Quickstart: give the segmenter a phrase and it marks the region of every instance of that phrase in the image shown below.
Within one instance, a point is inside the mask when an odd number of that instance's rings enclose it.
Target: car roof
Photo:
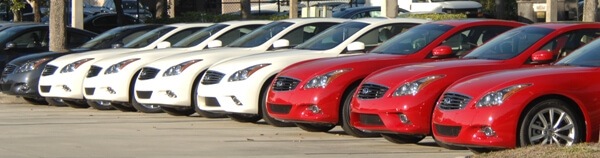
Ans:
[[[501,22],[506,22],[519,23],[521,22],[504,20],[490,19],[486,19],[482,18],[480,19],[475,18],[471,19],[464,19],[452,20],[448,20],[436,21],[432,23],[451,25],[452,26],[458,26],[468,24],[481,23],[485,23],[496,22],[494,23]],[[521,23],[521,24],[525,24],[523,23]]]
[[[399,23],[403,22],[414,23],[424,23],[431,22],[431,20],[422,19],[412,18],[391,18],[380,17],[376,18],[363,18],[351,20],[351,21],[362,22],[371,24],[380,23]]]
[[[207,27],[214,24],[215,23],[176,23],[174,24],[164,25],[167,26],[180,27],[185,28],[194,27],[198,27],[202,26]]]
[[[253,24],[266,24],[271,22],[273,21],[265,20],[233,20],[231,21],[222,22],[219,24],[236,25]]]
[[[598,27],[600,26],[600,23],[596,22],[554,22],[550,23],[539,23],[528,25],[534,27],[539,27],[553,29],[560,29],[572,27],[583,25],[593,26]]]
[[[332,18],[295,18],[293,19],[289,19],[279,20],[282,21],[296,23],[305,23],[322,22],[342,22],[347,21],[350,19]]]

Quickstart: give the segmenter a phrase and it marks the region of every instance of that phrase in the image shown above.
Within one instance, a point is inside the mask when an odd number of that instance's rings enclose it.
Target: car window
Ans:
[[[47,47],[48,43],[44,41],[46,34],[47,31],[41,30],[33,30],[22,34],[13,39],[12,41],[15,45],[15,48],[34,48]]]
[[[533,26],[527,27],[522,27],[511,30],[496,37],[472,52],[466,55],[464,58],[488,59],[495,60],[504,60],[512,58],[520,54],[536,42],[552,32],[553,32],[553,29],[537,27]]]
[[[244,26],[233,29],[221,35],[220,37],[216,38],[216,39],[221,41],[222,43],[222,45],[228,45],[235,40],[249,33],[262,25],[246,25],[248,26]]]
[[[150,31],[142,35],[137,37],[133,40],[125,45],[124,48],[139,48],[147,46],[152,43],[159,38],[176,28],[172,26],[163,26],[156,29]]]
[[[506,31],[511,29],[511,27],[497,26],[480,26],[476,27],[472,27],[457,33],[443,41],[441,45],[451,46],[454,56],[462,56],[474,49],[480,46],[492,38]]]
[[[365,34],[363,35],[358,39],[355,41],[359,41],[365,44],[366,47],[373,48],[390,39],[394,36],[398,34],[406,31],[410,28],[417,25],[418,24],[394,24],[392,25],[387,25],[381,26],[371,30]]]
[[[332,23],[326,22],[328,23],[316,23],[305,25],[294,30],[288,33],[281,38],[289,41],[290,46],[295,46],[304,42],[321,32],[332,26],[337,25],[337,23]]]
[[[110,16],[105,16],[99,17],[97,18],[93,21],[94,25],[101,26],[115,24],[117,23],[117,19],[116,16],[108,15]]]
[[[208,38],[212,36],[216,33],[229,26],[230,25],[220,24],[215,24],[189,35],[183,39],[173,45],[172,47],[178,48],[195,46],[204,41]]]
[[[422,24],[414,27],[402,34],[395,36],[387,42],[384,43],[380,46],[371,51],[372,53],[385,54],[398,54],[403,55],[412,54],[420,50],[431,43],[441,35],[445,33],[454,27],[450,25],[430,23],[431,24]]]
[[[351,16],[350,19],[355,19],[364,18],[371,17],[369,13],[370,12],[360,12],[358,13],[357,13]]]
[[[269,40],[290,26],[294,24],[293,23],[282,21],[278,21],[276,22],[272,22],[268,24],[258,28],[247,35],[240,38],[234,41],[229,45],[227,46],[234,47],[244,47],[246,48],[251,47],[255,47],[261,45]]]
[[[68,38],[67,39],[67,47],[70,48],[74,48],[78,47],[82,45],[86,42],[90,40],[92,37],[78,33],[72,31],[68,31],[67,34]]]
[[[559,36],[555,38],[548,42],[542,47],[538,50],[544,50],[549,51],[555,54],[554,61],[560,59],[566,56],[578,48],[588,43],[589,43],[600,35],[600,29],[586,29],[584,30],[570,31]]]
[[[334,48],[365,27],[369,25],[369,24],[361,22],[344,22],[344,23],[334,26],[320,34],[309,40],[295,47],[295,49],[323,50]]]
[[[122,38],[123,39],[119,42],[122,44],[125,44],[130,42],[134,40],[135,38],[139,37],[144,34],[148,32],[149,31],[151,30],[141,30],[126,36]]]
[[[182,30],[172,35],[165,40],[166,41],[171,42],[169,43],[174,44],[189,36],[194,33],[199,31],[207,27],[192,27],[194,28],[190,28]]]

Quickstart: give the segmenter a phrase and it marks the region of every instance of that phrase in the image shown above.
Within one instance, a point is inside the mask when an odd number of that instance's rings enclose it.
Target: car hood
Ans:
[[[13,60],[9,62],[9,64],[18,65],[26,63],[24,62],[32,61],[44,58],[49,58],[53,59],[62,56],[75,53],[79,53],[87,51],[91,50],[90,49],[78,48],[79,49],[74,49],[68,52],[61,53],[53,52],[48,52],[38,53],[22,56]]]
[[[379,71],[370,75],[364,82],[377,83],[381,84],[384,83],[400,83],[409,82],[426,76],[437,75],[446,75],[448,76],[453,75],[453,77],[458,76],[464,76],[482,72],[485,70],[492,70],[496,67],[503,67],[501,60],[468,59],[467,59],[462,60],[451,60],[447,61],[433,62],[423,63],[405,66],[394,67],[386,68],[385,70]]]
[[[590,77],[585,76],[592,76],[598,73],[598,68],[594,67],[555,66],[548,66],[546,67],[530,68],[508,71],[504,71],[478,76],[470,76],[460,80],[449,87],[447,91],[456,92],[481,92],[481,93],[498,90],[514,85],[521,84],[531,84],[535,85],[550,84],[556,89],[573,89],[580,90],[587,87],[581,87],[583,84],[578,83],[592,83],[590,82],[578,82],[581,80],[588,80]],[[591,85],[585,85],[588,87]]]
[[[173,55],[181,53],[195,51],[187,48],[165,48],[163,49],[159,49],[140,51],[129,53],[118,54],[113,56],[108,57],[95,62],[93,65],[99,66],[102,67],[107,67],[122,61],[135,58],[139,58],[139,60],[143,61],[154,60],[158,59],[162,57]]]
[[[479,3],[474,1],[450,1],[446,2],[442,2],[443,9],[444,8],[458,9],[471,8],[480,8],[483,6]]]
[[[221,61],[221,62],[215,64],[209,69],[222,72],[228,72],[235,71],[252,66],[259,64],[271,64],[270,68],[273,67],[278,67],[278,69],[282,69],[287,65],[302,61],[317,58],[337,56],[337,54],[331,53],[324,53],[324,51],[304,50],[292,49],[294,50],[279,51],[264,53],[257,54],[239,57]]]
[[[106,57],[122,53],[126,53],[130,52],[139,51],[139,49],[125,48],[119,48],[115,49],[107,49],[91,51],[83,53],[70,54],[59,57],[55,59],[48,63],[48,65],[61,66],[63,66],[85,58],[94,58],[94,60],[98,60]]]

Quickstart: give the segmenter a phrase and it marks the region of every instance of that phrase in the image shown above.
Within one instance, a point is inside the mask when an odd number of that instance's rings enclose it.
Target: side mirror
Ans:
[[[214,41],[210,41],[207,46],[209,48],[213,48],[222,47],[222,41],[218,40],[212,40]]]
[[[441,46],[435,47],[432,51],[433,58],[443,58],[448,57],[452,55],[452,48],[450,46],[442,45]]]
[[[554,53],[551,52],[546,50],[541,50],[533,53],[531,57],[532,63],[533,64],[545,64],[550,63],[553,61],[554,57]]]
[[[365,50],[365,44],[362,42],[360,42],[356,41],[358,42],[354,42],[350,43],[347,47],[347,50],[348,52],[363,51]]]
[[[7,42],[5,46],[4,50],[9,50],[16,47],[16,44],[13,42]]]
[[[111,48],[120,48],[124,45],[121,43],[115,43],[111,45]]]
[[[167,41],[164,41],[157,44],[157,49],[167,48],[171,47],[171,43]]]
[[[288,40],[284,39],[280,39],[276,41],[273,44],[273,48],[275,48],[276,49],[289,47],[289,45],[290,45]]]

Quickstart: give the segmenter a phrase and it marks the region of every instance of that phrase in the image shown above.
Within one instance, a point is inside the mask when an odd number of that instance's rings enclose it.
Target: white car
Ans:
[[[173,45],[173,48],[169,48],[122,54],[116,55],[102,59],[93,63],[86,77],[83,81],[84,95],[89,105],[100,110],[106,110],[114,108],[125,111],[133,111],[135,110],[148,113],[163,112],[157,105],[143,104],[138,104],[135,99],[131,98],[133,90],[131,82],[134,82],[138,73],[143,66],[151,62],[167,56],[211,48],[218,47],[224,44],[226,45],[257,28],[272,21],[262,20],[249,20],[247,21],[232,21],[215,24],[207,28],[201,30],[185,38]],[[122,81],[120,82],[105,82],[111,80]],[[110,102],[110,104],[100,104]]]
[[[83,81],[90,67],[93,62],[101,59],[119,54],[145,50],[149,50],[157,48],[167,47],[163,41],[168,41],[172,44],[193,33],[212,24],[206,23],[199,23],[197,24],[175,24],[163,26],[143,34],[132,41],[126,44],[123,48],[93,51],[62,56],[51,61],[47,64],[40,78],[38,86],[38,90],[42,97],[58,98],[62,99],[69,106],[77,108],[85,108],[89,107],[84,99],[82,88]]]
[[[365,47],[373,47],[377,46],[393,36],[417,25],[428,22],[427,20],[417,19],[406,19],[367,18],[349,21],[336,26],[329,30],[320,34],[306,42],[286,52],[251,55],[228,60],[215,64],[208,69],[197,88],[197,105],[200,110],[217,113],[224,112],[234,120],[242,122],[255,122],[263,118],[268,123],[275,126],[287,126],[288,124],[276,120],[268,116],[264,106],[267,90],[276,74],[286,67],[295,63],[312,59],[362,54],[365,52]]]
[[[310,18],[306,19],[289,19],[273,22],[262,27],[235,41],[226,47],[170,56],[158,60],[145,66],[142,70],[141,74],[135,82],[135,97],[136,101],[142,104],[159,104],[162,110],[172,115],[192,115],[197,109],[193,107],[195,87],[202,75],[209,66],[221,60],[241,56],[255,54],[299,44],[330,27],[346,21],[345,19],[327,18]],[[214,115],[203,115],[206,117],[218,117]]]

